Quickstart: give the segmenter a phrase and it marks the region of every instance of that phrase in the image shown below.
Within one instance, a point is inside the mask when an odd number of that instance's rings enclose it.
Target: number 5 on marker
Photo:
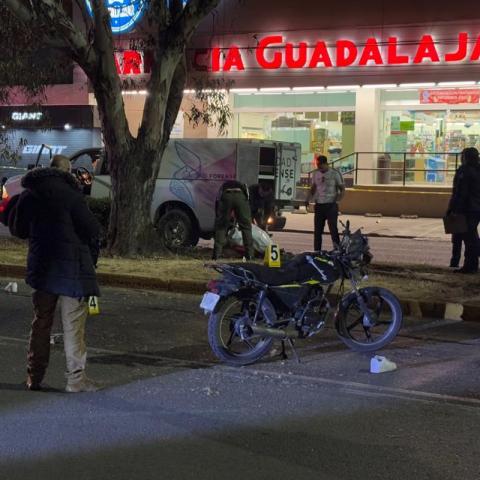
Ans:
[[[267,246],[265,253],[264,263],[269,267],[281,267],[280,249],[278,244],[271,244]]]

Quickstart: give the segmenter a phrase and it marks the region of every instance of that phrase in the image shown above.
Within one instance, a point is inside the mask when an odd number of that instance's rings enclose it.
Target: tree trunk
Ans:
[[[164,152],[157,152],[145,151],[140,144],[135,143],[134,148],[117,158],[115,149],[106,149],[111,167],[112,189],[113,194],[108,236],[108,243],[110,253],[122,256],[148,255],[157,252],[161,247],[158,235],[152,222],[151,211],[152,199],[158,173],[159,160]],[[156,157],[152,163],[152,154]]]

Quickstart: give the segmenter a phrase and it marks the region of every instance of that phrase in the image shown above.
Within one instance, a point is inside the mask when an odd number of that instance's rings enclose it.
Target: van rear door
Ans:
[[[299,171],[300,162],[299,153],[300,145],[293,143],[277,143],[277,156],[275,190],[275,198],[285,202],[290,202],[295,198],[296,190],[296,184]]]

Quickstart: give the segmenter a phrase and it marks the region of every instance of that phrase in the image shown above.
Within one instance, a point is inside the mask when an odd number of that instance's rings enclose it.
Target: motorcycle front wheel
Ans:
[[[337,330],[342,341],[351,349],[361,352],[374,352],[384,347],[394,340],[401,327],[403,319],[402,309],[399,301],[395,295],[386,289],[375,287],[359,289],[369,313],[371,322],[367,321],[355,294],[351,293],[343,298],[338,312],[336,324]]]
[[[210,317],[208,323],[208,337],[210,345],[215,355],[224,363],[235,366],[241,366],[254,363],[267,354],[271,348],[273,341],[272,337],[263,337],[252,332],[249,326],[254,317],[258,301],[254,298],[242,299],[234,297],[224,298]],[[256,324],[265,324],[262,312],[261,312]]]

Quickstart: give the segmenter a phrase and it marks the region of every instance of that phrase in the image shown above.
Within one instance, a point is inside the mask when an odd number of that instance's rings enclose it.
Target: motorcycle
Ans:
[[[387,289],[379,287],[359,287],[360,282],[367,277],[367,267],[372,258],[367,237],[358,230],[351,234],[348,220],[340,243],[333,251],[307,252],[296,256],[281,268],[272,268],[252,263],[227,264],[213,263],[205,266],[221,273],[221,278],[210,281],[200,306],[208,316],[208,339],[214,354],[225,364],[240,366],[251,364],[259,360],[269,352],[275,339],[282,340],[282,354],[286,359],[285,344],[289,344],[298,360],[293,339],[305,339],[320,333],[332,318],[339,337],[349,348],[361,352],[374,352],[388,345],[396,336],[402,325],[403,315],[400,303],[396,296]],[[337,281],[341,284],[337,294],[338,307],[334,308],[330,303],[332,291]],[[351,291],[344,294],[345,280],[351,283]]]

